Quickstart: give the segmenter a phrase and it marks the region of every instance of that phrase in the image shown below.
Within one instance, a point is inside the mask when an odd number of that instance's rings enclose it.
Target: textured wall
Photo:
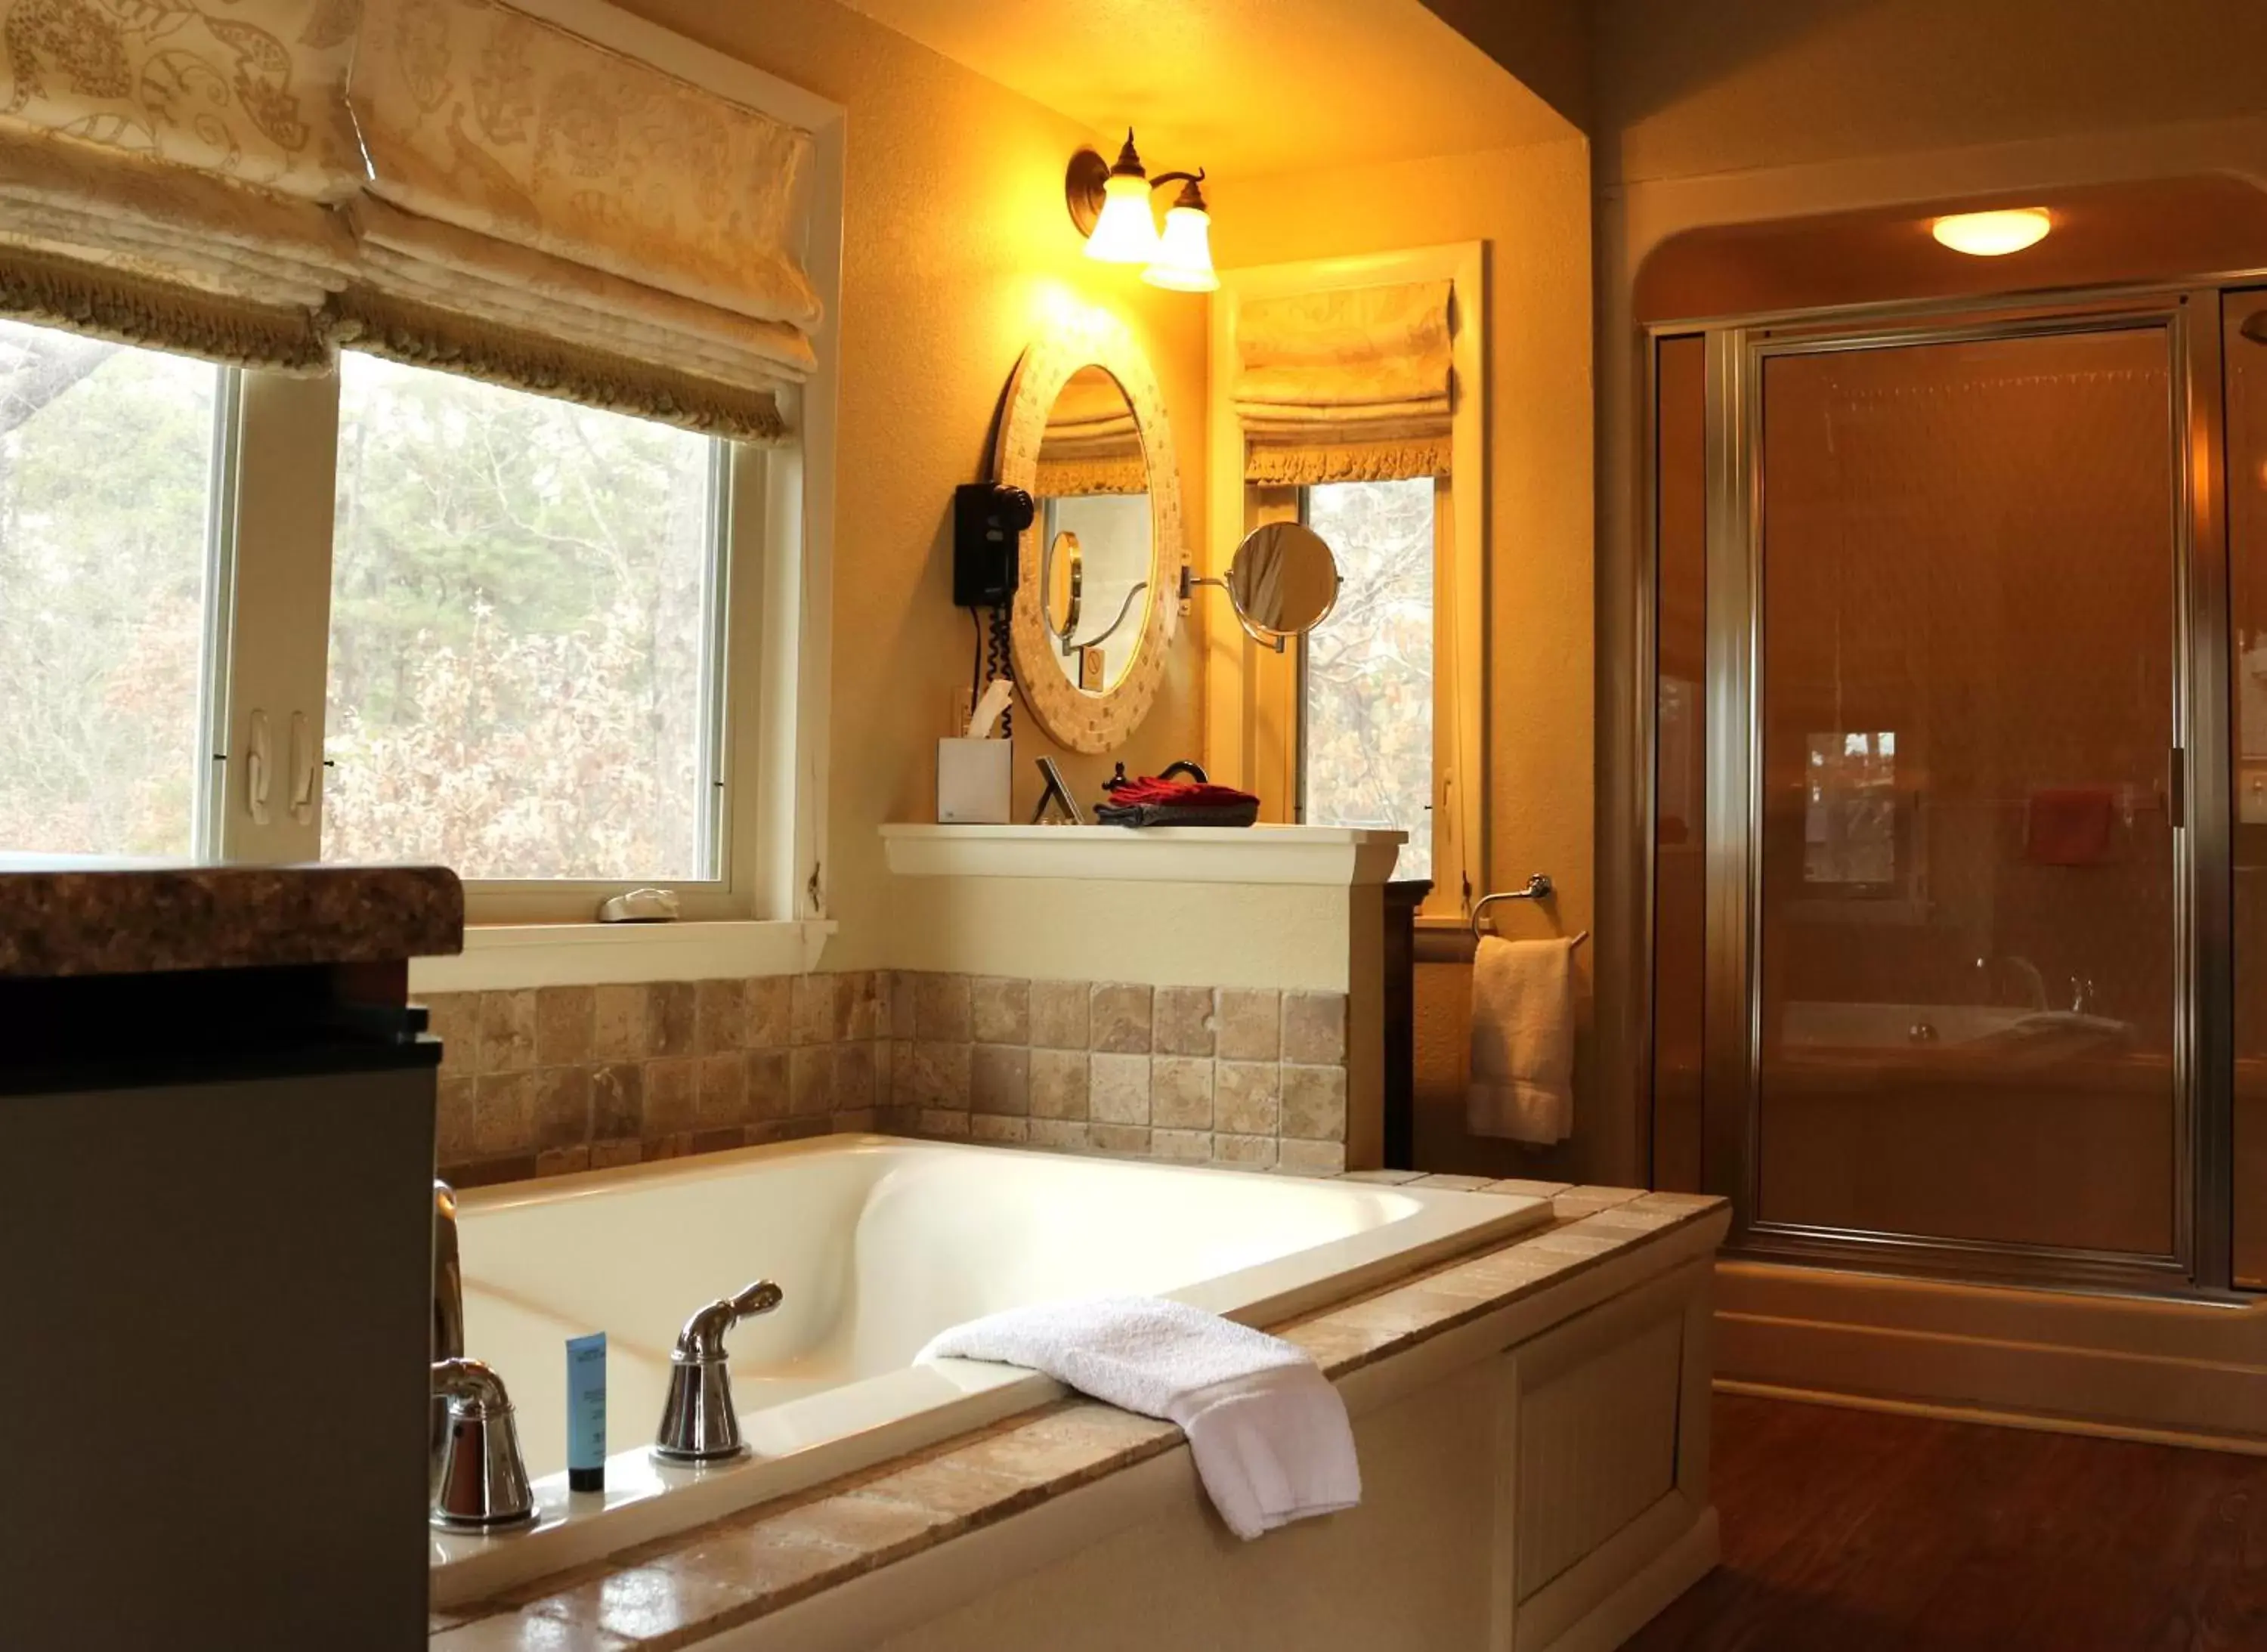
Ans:
[[[1223,265],[1257,264],[1482,239],[1488,243],[1488,597],[1485,642],[1487,691],[1487,844],[1490,887],[1516,886],[1532,871],[1548,871],[1560,886],[1554,917],[1566,934],[1591,926],[1594,898],[1593,511],[1590,185],[1586,144],[1573,138],[1547,144],[1333,174],[1225,183],[1214,194],[1217,249]],[[1442,966],[1418,973],[1418,1104],[1427,1169],[1518,1171],[1535,1162],[1504,1146],[1461,1139],[1467,969]],[[1586,1010],[1577,1076],[1579,1145],[1552,1160],[1609,1179],[1621,1173],[1615,1125],[1589,1107],[1591,1057]],[[1550,934],[1544,914],[1516,907],[1502,919],[1507,936]]]
[[[1750,0],[1736,7],[1693,5],[1687,0],[1603,0],[1596,11],[1596,126],[1601,182],[1673,178],[2094,133],[2250,114],[2266,109],[2267,11],[2250,0],[2183,0],[2173,5],[2139,5],[2121,0]]]
[[[933,819],[935,739],[945,732],[949,695],[969,679],[974,641],[968,614],[950,606],[950,509],[952,487],[986,474],[999,400],[1019,353],[1054,307],[1099,304],[1126,320],[1146,344],[1161,381],[1180,454],[1185,510],[1193,533],[1203,526],[1205,303],[1146,287],[1134,271],[1089,264],[1062,203],[1062,167],[1087,135],[1070,121],[828,0],[767,0],[760,6],[718,6],[698,0],[629,0],[628,10],[843,105],[847,109],[838,518],[835,558],[831,900],[842,928],[827,951],[829,969],[868,969],[883,963],[890,894],[874,827],[882,821]],[[1197,749],[1201,705],[1192,672],[1201,616],[1177,641],[1156,708],[1120,757],[1133,772],[1151,771]],[[1053,753],[1082,798],[1095,794],[1112,760],[1075,757],[1051,746],[1025,717],[1018,722],[1018,798],[1026,811],[1038,795],[1031,759]]]

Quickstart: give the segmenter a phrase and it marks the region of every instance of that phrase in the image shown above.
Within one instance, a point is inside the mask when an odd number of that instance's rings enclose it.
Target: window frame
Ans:
[[[806,380],[778,393],[792,438],[777,447],[725,442],[716,562],[721,731],[715,737],[719,876],[715,880],[466,880],[467,921],[500,929],[466,943],[492,961],[451,960],[446,987],[492,987],[636,978],[636,967],[591,957],[598,904],[609,894],[655,885],[677,891],[684,919],[765,926],[826,926],[831,643],[845,129],[842,106],[598,0],[516,0],[526,12],[807,131],[813,143],[805,195],[803,265],[822,311],[812,337],[818,366]],[[209,563],[227,583],[208,585],[210,762],[200,785],[200,855],[238,863],[316,862],[319,855],[340,378],[229,369]],[[732,944],[784,953],[807,951],[811,935],[743,935]],[[255,767],[268,770],[267,819],[256,819],[250,795]],[[574,956],[539,953],[544,936],[502,931],[539,924]],[[652,935],[643,925],[603,931],[622,945]],[[312,807],[295,811],[288,800],[295,785],[308,786]]]
[[[1234,407],[1236,314],[1244,300],[1335,289],[1446,279],[1451,283],[1451,356],[1456,378],[1451,419],[1451,476],[1435,481],[1434,741],[1432,887],[1417,914],[1420,928],[1462,928],[1487,883],[1486,693],[1483,645],[1486,598],[1487,502],[1486,244],[1473,242],[1223,270],[1210,317],[1208,502],[1205,576],[1224,579],[1237,543],[1253,527],[1303,515],[1303,488],[1261,488],[1245,481],[1243,430]],[[1295,823],[1302,801],[1303,640],[1280,655],[1248,637],[1224,613],[1207,611],[1204,620],[1205,760],[1209,773],[1259,794],[1264,820]]]
[[[1443,820],[1451,789],[1440,777],[1455,760],[1454,731],[1444,716],[1444,695],[1436,650],[1432,728],[1433,797],[1427,824],[1432,869],[1427,877],[1438,886],[1442,883],[1441,855],[1454,847],[1455,822]],[[1309,781],[1308,766],[1310,700],[1309,633],[1295,642],[1294,733],[1289,777],[1294,819],[1307,824]],[[1437,646],[1443,583],[1453,572],[1450,481],[1447,477],[1432,479],[1434,603],[1434,628]],[[1297,519],[1302,525],[1310,523],[1314,483],[1295,488]],[[1424,909],[1435,909],[1430,893]]]
[[[225,741],[216,746],[217,858],[236,862],[314,862],[320,859],[340,377],[310,378],[250,371],[235,373],[232,415],[220,421],[233,464],[215,488],[216,547],[208,565],[226,569],[216,670]],[[802,466],[791,451],[715,439],[711,459],[711,576],[703,609],[714,660],[701,689],[719,797],[701,834],[715,837],[715,878],[465,879],[468,919],[481,923],[589,923],[604,899],[635,887],[673,890],[688,920],[812,917],[781,878],[781,860],[766,833],[794,828],[795,815],[764,808],[767,792],[794,782],[793,734],[765,728],[767,713],[792,716],[799,683],[766,666],[774,648],[797,653],[803,640],[778,635],[767,608],[777,602],[796,603],[803,513],[778,494],[793,491]],[[265,810],[256,807],[253,789],[265,775]],[[291,806],[304,788],[309,804]]]

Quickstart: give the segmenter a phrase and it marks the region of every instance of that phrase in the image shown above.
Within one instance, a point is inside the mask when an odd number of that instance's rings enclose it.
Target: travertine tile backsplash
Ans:
[[[840,1130],[866,1130],[1326,1173],[1344,1170],[1347,1087],[1344,995],[884,972],[434,995],[426,1000],[444,1052],[440,1078],[439,1161],[443,1175],[464,1186],[638,1162]]]

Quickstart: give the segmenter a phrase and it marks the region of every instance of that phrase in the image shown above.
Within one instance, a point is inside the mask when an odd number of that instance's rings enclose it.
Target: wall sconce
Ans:
[[[1086,256],[1097,261],[1142,265],[1144,282],[1178,291],[1211,291],[1219,286],[1209,249],[1209,213],[1200,188],[1205,172],[1168,172],[1150,180],[1138,154],[1131,128],[1115,165],[1105,163],[1098,151],[1083,147],[1073,156],[1066,174],[1066,197],[1071,217],[1086,240]],[[1152,215],[1149,198],[1153,190],[1176,181],[1184,186],[1167,212],[1162,235]]]

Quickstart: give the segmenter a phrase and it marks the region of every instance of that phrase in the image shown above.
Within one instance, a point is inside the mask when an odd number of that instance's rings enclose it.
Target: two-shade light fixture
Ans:
[[[1200,187],[1206,173],[1169,172],[1148,177],[1129,131],[1115,164],[1106,163],[1097,150],[1082,148],[1073,156],[1066,177],[1066,198],[1073,221],[1086,238],[1086,256],[1100,262],[1141,266],[1143,281],[1158,287],[1184,291],[1212,291],[1219,285],[1210,251],[1208,210]],[[1176,181],[1183,186],[1167,211],[1161,233],[1149,202],[1152,191]]]

